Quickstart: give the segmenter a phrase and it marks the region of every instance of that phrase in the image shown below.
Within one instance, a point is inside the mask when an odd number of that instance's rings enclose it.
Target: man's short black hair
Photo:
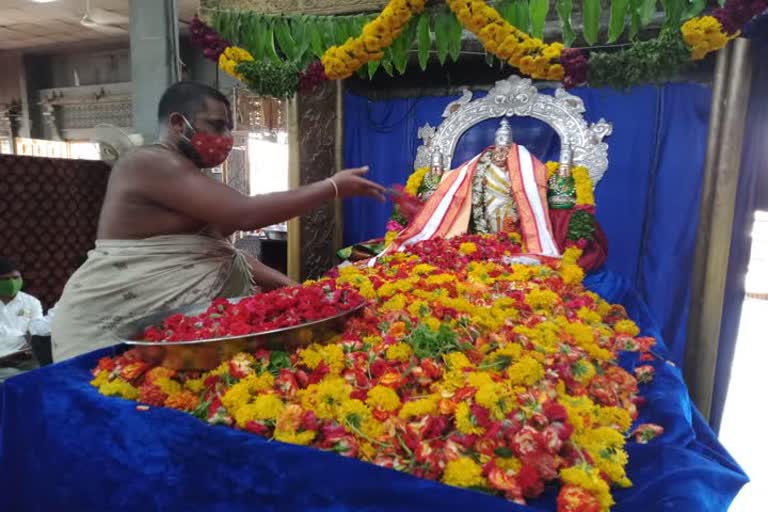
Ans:
[[[163,94],[160,100],[158,108],[158,121],[161,123],[167,122],[170,115],[174,113],[182,113],[191,123],[195,114],[203,108],[205,99],[210,98],[225,103],[229,109],[230,103],[226,96],[216,89],[207,85],[198,82],[190,81],[183,81],[171,85]]]
[[[0,275],[10,274],[15,271],[19,270],[18,265],[11,259],[0,256]]]

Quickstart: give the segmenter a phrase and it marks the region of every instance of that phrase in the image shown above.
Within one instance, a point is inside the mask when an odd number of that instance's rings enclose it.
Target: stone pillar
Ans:
[[[289,162],[291,189],[328,178],[340,169],[342,164],[341,145],[342,139],[341,85],[337,82],[327,82],[320,89],[305,95],[299,94],[291,100],[288,110],[288,118],[290,153]],[[320,277],[337,263],[336,256],[341,240],[342,229],[340,201],[327,203],[318,209],[289,223],[288,234],[288,273],[292,278],[301,280]]]
[[[133,92],[133,122],[135,130],[144,137],[145,142],[153,140],[157,134],[157,104],[164,90],[179,79],[178,40],[178,17],[176,0],[130,0],[130,31],[131,77]]]

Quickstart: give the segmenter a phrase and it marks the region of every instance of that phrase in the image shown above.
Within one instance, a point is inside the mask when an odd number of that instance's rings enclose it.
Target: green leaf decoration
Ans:
[[[640,14],[642,26],[644,27],[651,23],[656,12],[656,7],[659,0],[641,0],[642,4],[641,3]]]
[[[448,52],[451,58],[454,62],[458,61],[461,53],[463,31],[463,27],[457,17],[451,12],[449,12],[446,21],[448,23],[449,39]]]
[[[401,75],[405,73],[409,59],[409,55],[416,33],[417,23],[417,19],[411,19],[399,36],[393,43],[392,48],[393,52],[392,54],[395,68]]]
[[[274,34],[279,45],[280,50],[287,60],[292,61],[297,61],[297,46],[291,35],[291,30],[287,19],[284,18],[276,20],[274,28]]]
[[[629,0],[629,13],[630,17],[629,34],[630,39],[634,39],[639,32],[642,25],[642,20],[641,13],[644,0]]]
[[[682,39],[682,35],[679,29],[664,29],[660,34],[658,38],[633,44],[629,49],[616,52],[595,52],[590,55],[590,85],[594,87],[609,86],[620,90],[642,83],[661,83],[666,82],[678,76],[680,72],[691,66],[690,51]]]
[[[307,15],[300,15],[295,17],[291,21],[291,37],[296,43],[296,61],[303,67],[307,65],[312,58],[312,56],[309,51],[311,42],[308,19]]]
[[[368,78],[371,79],[375,76],[376,71],[378,70],[382,63],[380,60],[376,60],[378,61],[369,61],[367,64]]]
[[[514,0],[515,14],[515,22],[511,23],[517,28],[527,33],[530,32],[529,0]]]
[[[624,31],[625,25],[625,18],[629,5],[629,0],[611,0],[610,19],[609,23],[608,42],[612,43],[619,39]]]
[[[550,6],[549,4],[549,0],[530,0],[529,8],[531,27],[531,35],[539,39],[543,39],[544,31],[544,27]]]
[[[707,6],[707,0],[691,0],[688,5],[683,16],[684,20],[699,16]]]
[[[420,68],[425,71],[427,67],[431,48],[430,21],[430,14],[426,12],[421,14],[418,20],[417,34],[418,40],[418,59]]]
[[[323,37],[321,33],[320,23],[316,20],[310,20],[307,25],[307,30],[310,48],[315,57],[319,58],[323,55],[326,48],[323,41]]]
[[[503,0],[497,5],[497,10],[504,19],[517,28],[516,21],[516,8],[513,0]]]
[[[598,41],[600,17],[600,0],[583,0],[583,16],[584,20],[583,33],[588,44],[593,45]]]
[[[282,62],[278,54],[277,49],[275,42],[274,28],[271,21],[267,21],[267,25],[265,29],[265,55],[267,59],[275,63]]]
[[[391,47],[384,50],[384,56],[381,61],[381,66],[390,77],[394,76],[393,56]]]
[[[576,38],[572,25],[573,0],[556,0],[556,9],[560,23],[563,36],[563,42],[566,47],[571,47]]]
[[[333,22],[331,18],[324,18],[318,22],[318,26],[323,42],[324,46],[326,49],[337,45],[338,36],[337,35],[337,23]]]
[[[665,27],[672,29],[673,28],[679,28],[686,8],[686,0],[660,0],[664,8],[666,17],[665,22]]]
[[[453,15],[445,10],[438,12],[435,21],[435,43],[437,51],[438,59],[441,65],[445,63],[449,52],[451,32],[451,24],[449,18]]]

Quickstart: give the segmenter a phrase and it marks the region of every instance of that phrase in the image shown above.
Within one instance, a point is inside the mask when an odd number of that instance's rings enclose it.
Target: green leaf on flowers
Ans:
[[[610,19],[609,23],[608,40],[609,43],[616,42],[624,31],[625,25],[625,18],[629,5],[629,0],[611,0]]]
[[[570,47],[575,40],[576,36],[572,26],[572,22],[573,0],[556,0],[556,9],[560,23],[563,36],[563,42],[566,47]]]
[[[583,0],[583,17],[584,21],[583,32],[586,41],[591,45],[595,44],[597,42],[599,34],[600,18],[600,0]]]
[[[418,59],[420,68],[425,71],[427,67],[431,48],[430,21],[430,14],[427,12],[423,12],[418,19],[418,26],[417,30],[418,34]]]
[[[531,27],[531,35],[539,39],[543,39],[545,21],[549,12],[550,5],[549,4],[549,0],[530,0],[529,7]]]

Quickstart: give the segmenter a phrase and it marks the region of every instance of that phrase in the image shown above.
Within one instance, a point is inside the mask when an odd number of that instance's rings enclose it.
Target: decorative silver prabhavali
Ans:
[[[553,96],[539,93],[530,80],[513,75],[497,83],[485,97],[473,100],[470,90],[464,90],[462,97],[448,105],[442,115],[444,120],[436,129],[428,124],[419,129],[418,137],[424,142],[417,150],[414,168],[433,167],[437,159],[441,159],[444,170],[450,167],[454,151],[460,138],[466,131],[484,120],[501,117],[524,116],[540,119],[553,128],[560,138],[562,149],[571,155],[562,155],[560,161],[570,161],[571,166],[586,166],[595,186],[608,168],[608,145],[602,140],[612,133],[612,125],[603,119],[589,125],[584,118],[585,107],[582,100],[559,87]]]

